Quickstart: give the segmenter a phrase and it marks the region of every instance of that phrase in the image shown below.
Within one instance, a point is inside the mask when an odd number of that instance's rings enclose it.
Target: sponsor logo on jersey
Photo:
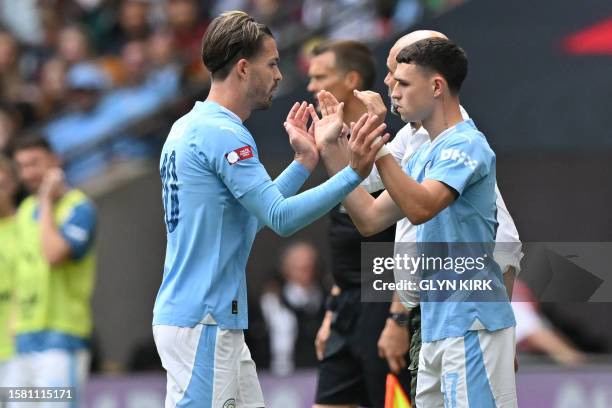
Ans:
[[[226,159],[230,165],[232,165],[242,160],[254,157],[252,147],[247,145],[240,148],[234,150],[230,152],[225,155]]]
[[[234,398],[229,398],[231,399],[226,400],[222,407],[223,408],[236,408],[236,403]]]
[[[475,171],[478,161],[473,159],[466,153],[457,149],[451,148],[443,149],[441,153],[441,160],[453,160],[465,165],[471,169]]]

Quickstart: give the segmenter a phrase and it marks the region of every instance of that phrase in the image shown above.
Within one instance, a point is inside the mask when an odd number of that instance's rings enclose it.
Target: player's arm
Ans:
[[[60,233],[53,218],[54,208],[54,204],[52,200],[48,199],[40,199],[40,223],[41,245],[43,255],[49,264],[55,266],[69,259],[70,253],[70,247],[68,243]]]
[[[386,145],[391,154],[398,164],[402,161],[404,155],[408,147],[407,139],[410,134],[411,133],[407,131],[400,132]],[[361,185],[365,190],[371,193],[384,189],[385,187],[376,166],[374,166],[371,173],[364,180]]]
[[[394,224],[403,217],[399,208],[393,201],[387,192],[383,191],[376,199],[363,187],[358,187],[343,200],[343,205],[360,233],[365,236],[370,236],[382,231]],[[350,159],[347,142],[342,139],[335,143],[327,144],[321,147],[321,156],[326,169],[329,175],[332,176],[342,169]]]
[[[265,182],[250,190],[239,199],[240,203],[263,223],[281,236],[289,236],[324,215],[340,202],[342,198],[358,185],[363,180],[352,168],[347,167],[335,176],[320,185],[289,198],[285,198],[271,181]]]
[[[61,193],[65,188],[63,173],[60,169],[51,169],[43,181],[39,192],[40,204],[40,226],[41,246],[43,254],[48,263],[54,266],[71,259],[77,259],[84,255],[91,244],[95,222],[94,210],[90,203],[84,203],[74,208],[71,214],[65,222],[58,227],[55,222],[54,215],[54,206]]]
[[[328,174],[332,176],[336,174],[350,162],[353,154],[364,154],[358,151],[362,146],[356,146],[368,137],[378,138],[384,131],[385,124],[374,126],[378,118],[365,113],[353,127],[353,134],[350,142],[344,137],[338,137],[340,126],[333,126],[333,118],[342,115],[342,107],[329,92],[323,91],[318,94],[319,103],[323,116],[320,122],[315,112],[311,112],[315,125],[315,134],[320,154]],[[382,231],[395,223],[403,217],[400,210],[385,191],[375,199],[363,187],[359,187],[346,197],[343,204],[360,233],[365,236],[370,236]],[[369,125],[370,132],[358,132],[367,121]],[[351,152],[350,143],[355,144],[355,151]]]
[[[512,296],[514,281],[520,270],[520,262],[523,256],[522,250],[522,246],[517,229],[511,216],[506,206],[498,187],[496,183],[495,189],[496,193],[497,219],[498,225],[496,236],[496,244],[494,252],[494,259],[499,265],[503,273],[504,282],[508,295],[509,300],[512,300]]]
[[[260,221],[282,236],[287,236],[309,224],[328,212],[362,181],[363,177],[370,173],[376,153],[386,138],[381,139],[371,135],[363,143],[368,146],[368,151],[361,155],[357,154],[351,158],[351,164],[324,183],[316,187],[289,198],[284,197],[277,187],[271,180],[257,157],[253,139],[250,135],[236,131],[230,131],[210,143],[204,150],[209,154],[202,164],[212,168],[236,199]],[[239,150],[243,155],[228,155]],[[294,127],[288,126],[291,131],[297,131]]]
[[[417,182],[404,172],[391,155],[387,155],[377,160],[376,165],[380,173],[387,190],[395,203],[399,206],[402,212],[409,220],[414,225],[419,225],[428,221],[452,203],[456,197],[455,191],[444,183],[437,180],[427,179],[420,183]]]
[[[300,129],[302,132],[288,132],[289,140],[291,146],[294,151],[294,160],[274,181],[280,191],[285,197],[289,197],[297,193],[318,163],[319,156],[314,139],[313,128],[307,129],[307,123],[310,116],[309,105],[305,102],[300,103],[296,102],[288,114],[285,123]]]
[[[388,139],[389,135],[380,136],[384,128],[378,127],[369,133],[361,132],[352,139],[350,164],[319,186],[287,199],[278,197],[273,188],[260,188],[257,193],[249,192],[241,201],[245,207],[252,211],[260,220],[265,220],[266,224],[281,235],[289,235],[312,222],[330,210],[361,182],[371,171],[377,153],[380,148]],[[289,125],[288,131],[293,132],[297,130]],[[336,118],[341,120],[341,112]]]

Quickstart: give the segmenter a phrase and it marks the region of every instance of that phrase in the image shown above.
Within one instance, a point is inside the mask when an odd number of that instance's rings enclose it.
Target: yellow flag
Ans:
[[[407,396],[397,378],[394,374],[388,373],[386,380],[385,408],[413,408]]]

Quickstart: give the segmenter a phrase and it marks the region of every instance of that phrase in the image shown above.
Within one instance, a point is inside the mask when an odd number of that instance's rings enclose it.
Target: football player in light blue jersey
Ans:
[[[376,233],[405,217],[417,227],[417,242],[425,256],[445,254],[457,265],[470,256],[485,266],[473,274],[463,274],[464,268],[423,270],[421,280],[429,282],[473,284],[476,279],[489,282],[490,289],[479,293],[469,290],[427,292],[421,288],[422,334],[423,344],[420,354],[416,401],[416,407],[444,406],[449,407],[513,407],[517,406],[514,371],[514,319],[499,266],[492,258],[496,232],[495,155],[484,137],[471,120],[464,120],[460,112],[459,91],[467,72],[467,59],[463,50],[451,41],[443,38],[426,38],[405,47],[397,56],[398,65],[394,73],[395,86],[391,95],[398,112],[404,122],[421,122],[431,139],[420,146],[403,170],[383,146],[375,163],[387,191],[375,199],[362,189],[357,189],[346,197],[344,205],[358,228],[365,235]],[[346,148],[338,144],[324,144],[317,140],[327,168],[333,174],[348,162]],[[377,123],[361,119],[353,126],[352,134],[368,133]],[[328,110],[334,103],[333,99],[322,95]],[[363,148],[358,142],[350,146],[353,154]]]
[[[285,124],[296,158],[277,179],[272,181],[260,161],[255,140],[243,124],[253,110],[269,108],[274,91],[282,77],[278,67],[278,52],[271,31],[244,12],[227,12],[213,20],[204,35],[202,58],[213,79],[206,102],[197,102],[191,111],[175,122],[163,147],[160,164],[167,235],[167,246],[163,280],[154,306],[153,329],[157,349],[168,375],[166,407],[263,407],[264,403],[254,364],[241,332],[248,327],[245,268],[254,237],[261,227],[268,226],[282,236],[289,235],[317,219],[334,207],[370,173],[377,153],[389,136],[380,137],[382,128],[356,141],[368,145],[364,154],[353,155],[349,166],[319,186],[294,196],[319,160],[314,137],[340,133],[342,126],[342,107],[336,113],[319,120],[313,107],[305,103],[293,105]],[[313,120],[312,132],[305,128],[310,116]]]

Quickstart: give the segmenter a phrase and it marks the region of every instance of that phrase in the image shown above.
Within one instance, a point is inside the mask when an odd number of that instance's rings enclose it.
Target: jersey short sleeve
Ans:
[[[431,163],[429,169],[426,168],[425,179],[431,179],[443,182],[461,195],[466,187],[476,182],[483,177],[487,175],[495,159],[494,153],[488,147],[482,137],[476,134],[456,134],[446,140],[441,140],[432,153],[431,158]]]
[[[254,140],[248,132],[238,127],[222,126],[215,133],[214,137],[206,145],[204,153],[211,168],[227,187],[233,196],[238,199],[254,188],[271,180],[269,175],[260,161]]]
[[[75,206],[71,213],[61,226],[60,231],[61,235],[69,244],[71,251],[71,257],[76,260],[81,259],[88,251],[93,243],[96,221],[96,215],[94,206],[89,202],[86,201]]]

